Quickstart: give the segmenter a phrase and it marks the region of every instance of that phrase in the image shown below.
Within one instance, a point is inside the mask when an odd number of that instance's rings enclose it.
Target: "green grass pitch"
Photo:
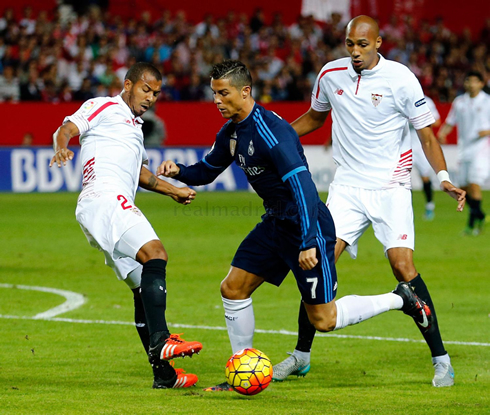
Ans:
[[[131,292],[103,263],[103,255],[89,246],[74,217],[77,194],[0,194],[0,356],[0,414],[240,414],[327,414],[399,413],[472,414],[490,413],[490,230],[478,237],[459,237],[467,219],[467,210],[462,214],[456,213],[456,203],[440,192],[436,193],[436,216],[433,222],[422,222],[423,200],[421,192],[415,192],[416,242],[415,263],[430,289],[436,306],[440,327],[456,373],[456,385],[452,388],[435,389],[430,384],[433,374],[429,351],[412,321],[401,312],[390,312],[356,326],[316,338],[313,346],[312,369],[306,377],[273,384],[256,397],[245,397],[233,392],[207,393],[201,389],[223,381],[225,364],[231,352],[225,326],[219,288],[238,244],[260,218],[263,211],[258,196],[248,193],[201,193],[191,206],[183,207],[164,197],[145,193],[137,195],[137,204],[150,220],[169,253],[167,317],[173,332],[184,332],[184,338],[203,342],[203,352],[191,359],[177,360],[175,365],[199,376],[198,387],[178,390],[151,390],[151,371],[135,329],[131,326],[133,309]],[[294,335],[277,331],[295,332],[299,297],[294,278],[290,275],[279,289],[265,284],[253,296],[257,332],[253,343],[277,364],[293,350],[296,340]],[[361,240],[358,259],[354,261],[345,254],[338,263],[339,285],[338,297],[349,294],[376,294],[390,291],[397,285],[379,244],[369,230]],[[80,308],[56,316],[67,321],[35,320],[30,317],[63,304],[64,298],[54,293],[13,288],[8,284],[53,288],[82,294],[86,301]],[[483,207],[490,211],[490,192],[485,192]]]

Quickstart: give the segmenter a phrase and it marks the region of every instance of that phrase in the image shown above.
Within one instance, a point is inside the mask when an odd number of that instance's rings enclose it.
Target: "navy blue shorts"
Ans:
[[[305,271],[300,268],[298,260],[300,252],[299,248],[302,242],[300,225],[289,220],[283,220],[265,215],[262,220],[247,236],[240,245],[231,265],[264,278],[269,283],[279,286],[291,270],[295,277],[304,302],[308,304],[322,304],[330,302],[335,298],[337,289],[337,278],[335,266],[334,250],[336,241],[334,224],[328,209],[323,205],[319,210],[317,223],[318,233],[316,239],[318,264],[311,270]]]

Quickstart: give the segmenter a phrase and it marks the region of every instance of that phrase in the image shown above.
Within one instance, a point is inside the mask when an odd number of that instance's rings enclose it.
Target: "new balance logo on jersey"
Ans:
[[[397,239],[400,240],[407,240],[408,236],[407,234],[400,234]]]
[[[338,88],[337,89],[335,92],[335,94],[339,95],[341,96],[344,92],[342,89]]]

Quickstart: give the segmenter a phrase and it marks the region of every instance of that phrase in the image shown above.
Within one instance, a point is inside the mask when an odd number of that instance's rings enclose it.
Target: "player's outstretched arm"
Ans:
[[[185,205],[190,204],[197,194],[194,190],[187,187],[179,188],[163,180],[158,178],[147,168],[143,166],[140,173],[139,184],[142,188],[169,196],[177,202]]]
[[[163,161],[159,166],[156,171],[156,176],[160,176],[160,175],[171,178],[179,174],[180,170],[180,169],[176,164],[176,163],[170,160],[166,160],[168,161]]]
[[[61,164],[66,165],[67,160],[72,160],[74,155],[73,151],[69,150],[67,147],[70,139],[75,136],[79,134],[79,129],[73,122],[69,121],[58,128],[53,135],[53,146],[55,154],[51,160],[49,167],[56,163],[58,167],[61,167]]]
[[[297,133],[299,137],[303,136],[323,126],[328,115],[329,111],[323,112],[314,111],[311,107],[307,112],[297,119],[291,123],[291,125]]]

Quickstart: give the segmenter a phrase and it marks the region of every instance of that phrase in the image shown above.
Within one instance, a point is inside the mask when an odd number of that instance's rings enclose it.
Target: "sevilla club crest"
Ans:
[[[383,95],[377,94],[372,93],[371,96],[373,105],[376,107],[379,105],[382,99]]]

